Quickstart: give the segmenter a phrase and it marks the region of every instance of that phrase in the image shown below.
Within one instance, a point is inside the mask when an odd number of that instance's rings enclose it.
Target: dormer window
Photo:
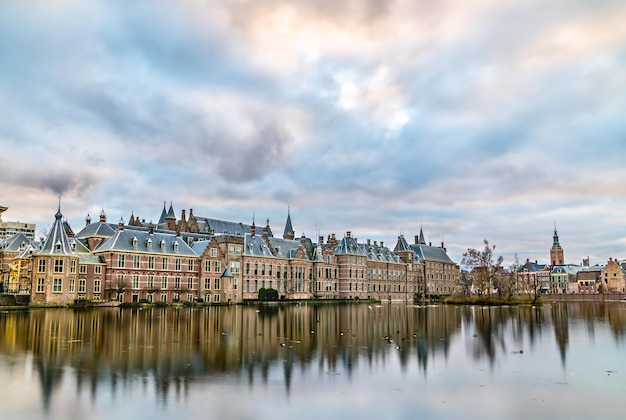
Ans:
[[[178,246],[179,248],[178,242],[175,241],[173,244],[174,251],[178,251]]]
[[[165,250],[166,244],[164,240],[161,240],[160,243],[160,248],[163,250]]]
[[[55,245],[55,250],[56,252],[60,252],[61,250],[61,243],[59,240]]]
[[[138,241],[136,237],[133,237],[132,240],[132,245],[135,249],[137,247]]]
[[[147,239],[146,244],[147,248],[151,249],[152,247],[152,241],[149,237],[149,239]]]

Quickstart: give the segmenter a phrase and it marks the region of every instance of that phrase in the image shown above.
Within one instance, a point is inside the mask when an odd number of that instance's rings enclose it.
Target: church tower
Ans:
[[[552,247],[550,251],[550,257],[551,265],[554,266],[560,265],[564,265],[564,252],[559,242],[559,239],[556,227],[555,225],[553,237],[553,243]]]

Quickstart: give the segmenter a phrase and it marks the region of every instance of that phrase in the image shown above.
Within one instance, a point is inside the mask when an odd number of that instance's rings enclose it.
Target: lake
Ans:
[[[465,419],[558,418],[622,418],[626,417],[626,302],[571,302],[529,306],[507,307],[426,306],[347,304],[341,305],[313,304],[255,307],[244,306],[180,308],[70,310],[66,309],[33,309],[28,312],[0,312],[0,419],[59,419],[218,418],[223,419],[316,418],[461,418]]]

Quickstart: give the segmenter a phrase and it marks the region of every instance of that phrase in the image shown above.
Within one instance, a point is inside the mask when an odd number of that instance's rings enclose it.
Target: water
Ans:
[[[310,305],[257,308],[236,306],[193,309],[108,309],[85,311],[54,309],[0,313],[0,419],[59,419],[216,418],[253,419],[276,418],[489,418],[624,418],[626,409],[626,302],[577,303],[513,307],[412,306],[398,305]]]

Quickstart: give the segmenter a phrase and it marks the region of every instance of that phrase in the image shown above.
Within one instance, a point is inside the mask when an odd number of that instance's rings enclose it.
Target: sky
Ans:
[[[157,222],[164,204],[202,216],[261,225],[269,218],[274,233],[281,236],[289,208],[296,234],[315,238],[349,231],[361,241],[378,240],[393,248],[400,233],[411,242],[422,227],[428,243],[445,244],[451,258],[458,262],[467,248],[481,248],[486,238],[509,265],[516,256],[547,263],[555,224],[569,264],[590,256],[592,264],[626,256],[626,3],[622,0],[438,0],[326,0],[293,2],[274,0],[106,0],[0,0],[0,204],[9,207],[2,220],[36,223],[39,234],[51,226],[61,196],[61,211],[76,232],[83,227],[87,213],[95,219],[103,208],[112,223],[135,216]]]

